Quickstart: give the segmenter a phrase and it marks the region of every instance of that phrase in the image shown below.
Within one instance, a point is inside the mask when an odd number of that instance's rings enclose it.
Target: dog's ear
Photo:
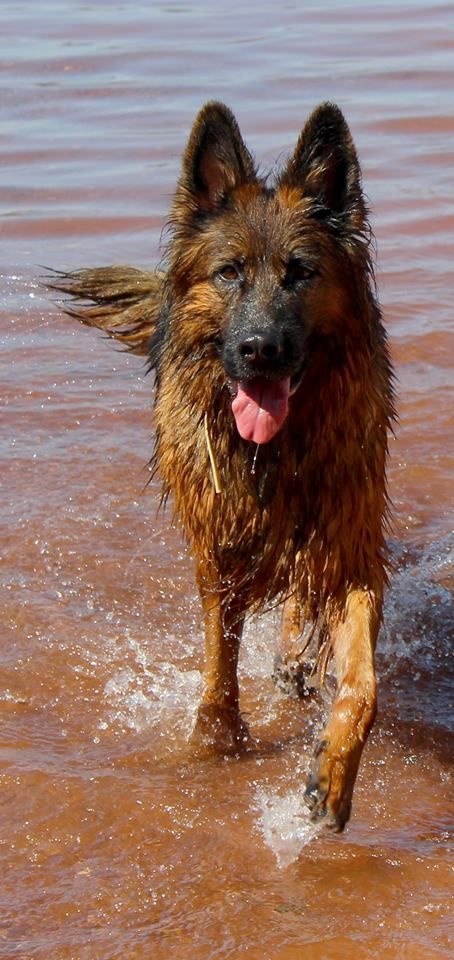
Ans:
[[[340,109],[334,104],[324,102],[310,116],[304,127],[297,143],[296,149],[280,179],[281,184],[299,187],[305,195],[319,201],[321,208],[336,214],[345,214],[351,218],[357,228],[361,228],[366,216],[366,211],[361,186],[361,170],[349,128]]]
[[[192,215],[202,211],[211,212],[222,206],[231,191],[240,184],[256,182],[256,175],[253,160],[242,139],[237,122],[229,109],[221,103],[210,102],[205,105],[196,118],[183,158],[182,171],[174,199],[173,219],[177,221],[186,220]]]

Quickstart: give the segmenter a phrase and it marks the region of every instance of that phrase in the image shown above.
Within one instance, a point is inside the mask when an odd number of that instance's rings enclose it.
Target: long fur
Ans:
[[[305,635],[318,638],[318,658],[322,675],[334,650],[339,682],[331,716],[315,756],[315,766],[306,793],[313,817],[325,817],[340,831],[348,818],[358,764],[376,709],[373,656],[388,568],[385,534],[388,516],[386,481],[387,438],[395,417],[392,367],[374,283],[371,249],[372,238],[355,147],[341,111],[332,104],[322,104],[307,120],[292,156],[272,181],[261,179],[232,114],[223,104],[208,103],[197,117],[187,145],[171,211],[167,271],[155,273],[119,266],[53,274],[49,288],[70,298],[62,303],[68,314],[118,340],[129,351],[146,356],[155,373],[155,446],[153,462],[161,477],[163,500],[170,495],[196,559],[198,585],[205,618],[207,663],[205,689],[196,728],[203,740],[206,732],[226,750],[244,741],[245,726],[240,716],[236,667],[242,622],[247,614],[287,600],[285,624],[310,625]],[[231,401],[256,393],[272,420],[273,400],[284,386],[290,396],[283,418],[258,446],[250,441]],[[275,345],[259,356],[257,342]]]
[[[73,272],[52,271],[46,278],[47,289],[66,295],[62,305],[67,315],[80,321],[87,326],[98,328],[121,343],[131,353],[148,356],[150,340],[155,331],[160,312],[165,273],[157,271],[152,272],[122,265],[105,267],[84,269]]]
[[[216,218],[200,215],[189,170],[204,143],[198,130],[189,144],[171,215],[168,273],[146,271],[122,265],[53,274],[47,286],[71,298],[62,304],[66,313],[87,325],[98,328],[136,354],[147,355],[157,374],[155,462],[162,478],[164,500],[171,492],[193,550],[212,568],[212,587],[243,599],[243,603],[250,612],[293,594],[312,622],[341,614],[348,589],[359,584],[368,588],[380,604],[386,579],[387,560],[384,531],[388,508],[385,481],[386,436],[394,418],[392,372],[379,308],[373,294],[373,270],[370,255],[370,228],[358,178],[353,177],[341,211],[328,209],[318,195],[303,205],[298,187],[299,167],[311,162],[305,143],[312,141],[312,180],[323,174],[327,159],[316,155],[312,133],[306,128],[287,167],[276,183],[294,217],[305,217],[313,222],[319,256],[329,256],[333,237],[337,243],[338,268],[349,274],[349,315],[340,339],[336,331],[312,344],[313,358],[300,399],[277,437],[258,451],[239,437],[233,422],[225,376],[213,344],[220,323],[210,290],[198,281],[190,300],[183,286],[206,258],[207,237],[216,226]],[[261,219],[265,186],[256,177],[251,156],[236,142],[243,178],[249,184],[249,219]],[[204,427],[206,414],[216,462],[225,492],[220,498],[214,490]],[[349,138],[344,149],[355,152]],[[317,126],[317,116],[307,123]]]

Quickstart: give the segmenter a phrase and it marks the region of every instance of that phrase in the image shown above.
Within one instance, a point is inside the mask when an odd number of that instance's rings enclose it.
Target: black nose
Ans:
[[[282,352],[282,344],[277,334],[273,332],[263,331],[258,331],[243,339],[238,346],[239,353],[243,361],[252,368],[272,367],[273,363],[279,358]]]

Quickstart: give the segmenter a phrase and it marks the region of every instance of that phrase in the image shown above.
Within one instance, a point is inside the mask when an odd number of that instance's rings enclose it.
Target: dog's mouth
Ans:
[[[269,442],[281,428],[287,417],[289,405],[289,399],[296,391],[301,381],[304,369],[300,369],[295,375],[279,380],[271,380],[261,375],[247,381],[231,381],[230,385],[234,396],[232,403],[232,410],[238,431],[242,438],[257,444],[263,444]]]

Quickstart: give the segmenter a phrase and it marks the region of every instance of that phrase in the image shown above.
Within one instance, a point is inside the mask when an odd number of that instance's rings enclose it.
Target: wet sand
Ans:
[[[255,4],[95,5],[51,1],[3,6],[0,65],[3,87],[1,236],[3,417],[1,422],[2,644],[0,659],[0,864],[0,957],[24,960],[212,960],[351,960],[429,960],[452,956],[453,832],[452,779],[453,625],[452,442],[453,432],[452,265],[454,257],[453,140],[454,23],[450,4],[331,2],[323,6]],[[38,284],[43,264],[65,269],[120,261],[146,267],[161,258],[160,238],[187,133],[200,104],[213,97],[227,101],[264,169],[290,152],[308,112],[323,99],[336,100],[346,113],[360,154],[378,248],[377,280],[398,374],[400,425],[391,446],[389,477],[394,510],[392,549],[395,565],[379,647],[380,711],[362,762],[351,821],[343,837],[327,836],[310,826],[300,798],[314,739],[327,709],[329,693],[303,706],[278,694],[270,678],[278,627],[277,614],[249,623],[241,654],[242,707],[256,740],[256,751],[241,760],[196,761],[186,746],[200,693],[203,643],[191,560],[169,513],[157,512],[159,486],[145,466],[152,448],[152,385],[138,359],[122,356],[99,335],[64,319]]]

